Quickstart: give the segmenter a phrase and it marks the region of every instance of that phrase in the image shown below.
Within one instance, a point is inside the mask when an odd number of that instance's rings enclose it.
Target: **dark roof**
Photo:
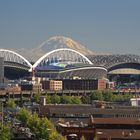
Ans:
[[[96,129],[97,138],[111,138],[109,139],[114,138],[118,138],[115,140],[120,140],[121,137],[123,140],[139,140],[140,138],[140,130],[136,130],[130,129],[132,130],[128,129]]]
[[[97,124],[131,124],[140,125],[140,120],[137,118],[126,118],[128,117],[124,118],[119,117],[117,118],[94,118],[94,123]]]

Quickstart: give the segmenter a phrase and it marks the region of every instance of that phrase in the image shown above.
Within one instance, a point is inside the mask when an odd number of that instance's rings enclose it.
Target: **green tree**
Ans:
[[[31,112],[29,112],[26,108],[22,108],[22,110],[21,108],[17,114],[17,118],[21,121],[22,121],[24,125],[27,125],[29,120],[29,117],[30,119],[32,115]]]
[[[9,99],[6,103],[7,108],[8,107],[15,108],[16,107],[16,103],[15,103],[14,99]]]
[[[59,96],[55,94],[56,95],[51,96],[51,103],[54,104],[59,104],[60,102],[60,96]]]
[[[129,99],[133,97],[133,95],[128,93],[125,93],[124,95],[124,99]]]
[[[64,137],[57,133],[57,131],[51,131],[50,134],[49,140],[65,140],[65,137]]]
[[[110,90],[107,90],[103,91],[104,100],[110,102],[114,101],[113,100],[113,94]]]
[[[51,103],[51,98],[48,94],[46,97],[46,103],[49,104]]]
[[[2,124],[0,121],[0,140],[10,140],[11,138],[10,127],[8,125]]]
[[[40,125],[40,120],[37,114],[35,113],[31,115],[29,119],[28,117],[27,126],[33,131],[31,132],[36,133],[37,137],[39,133],[38,127],[39,129]]]
[[[72,97],[71,98],[72,104],[81,104],[81,100],[80,97],[76,96]]]
[[[91,103],[90,96],[82,96],[81,98],[81,102],[84,104],[90,104]]]
[[[35,114],[32,114],[28,120],[27,125],[36,136],[38,140],[39,138],[47,140],[49,139],[49,131],[48,131],[50,126],[49,123],[49,122],[46,117],[44,120],[44,118],[40,118],[39,119],[38,114],[34,113]]]
[[[123,93],[125,94],[119,94],[113,95],[113,101],[121,101],[128,100],[133,97],[133,95],[128,93]]]
[[[61,103],[64,104],[72,104],[72,101],[71,96],[68,96],[65,95],[61,96]]]
[[[25,108],[21,109],[18,113],[18,115],[19,121],[20,119],[23,123],[26,122],[26,124],[36,136],[38,138],[36,139],[52,140],[64,140],[64,138],[60,135],[59,135],[55,129],[54,125],[46,118],[40,118],[39,119],[38,114],[34,113],[35,114],[32,114],[27,110]]]
[[[37,135],[38,138],[41,138],[47,140],[49,139],[50,135],[49,131],[51,130],[51,125],[47,118],[41,118],[43,119],[38,118],[35,120],[38,120],[38,126],[36,127],[37,129],[37,131],[34,131]],[[39,133],[36,133],[37,132]]]
[[[96,100],[103,101],[104,99],[103,95],[101,91],[93,91],[90,96],[91,101],[94,100]]]
[[[34,102],[39,103],[40,99],[40,95],[41,94],[37,93],[33,95],[32,100]]]

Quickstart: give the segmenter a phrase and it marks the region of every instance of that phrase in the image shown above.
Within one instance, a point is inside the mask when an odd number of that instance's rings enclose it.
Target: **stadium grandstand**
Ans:
[[[0,57],[4,59],[4,77],[7,79],[18,79],[25,76],[29,76],[29,68],[30,70],[32,66],[29,61],[19,54],[13,51],[4,49],[0,49]]]
[[[128,55],[91,55],[87,56],[91,62],[92,62],[94,66],[100,66],[106,68],[108,72],[108,76],[109,80],[118,82],[125,83],[130,82],[128,83],[140,82],[140,56],[136,55],[126,54]]]
[[[33,72],[35,73],[35,76],[42,77],[46,77],[50,79],[98,79],[109,78],[110,81],[124,82],[140,82],[140,56],[136,55],[92,55],[86,56],[75,50],[67,48],[59,48],[61,49],[56,49],[49,52],[44,55],[39,59],[32,65],[29,61],[19,54],[10,50],[0,49],[0,57],[4,57],[4,76],[9,79],[18,79],[22,77],[29,76],[30,73]]]
[[[41,57],[33,66],[33,69],[35,69],[37,77],[38,76],[48,77],[50,79],[72,79],[76,78],[83,79],[99,79],[106,78],[107,74],[107,70],[105,68],[101,67],[98,66],[98,67],[93,66],[92,62],[85,56],[77,51],[71,49],[65,48],[60,48],[62,49],[57,49],[50,52]]]

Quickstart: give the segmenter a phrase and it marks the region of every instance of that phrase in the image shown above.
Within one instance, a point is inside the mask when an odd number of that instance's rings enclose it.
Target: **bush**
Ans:
[[[96,100],[103,101],[104,99],[102,92],[98,91],[93,91],[90,96],[91,101],[94,100]]]
[[[56,95],[51,96],[51,103],[54,104],[59,104],[60,102],[60,96],[59,96],[55,94]]]
[[[15,103],[14,99],[10,99],[6,102],[6,106],[9,107],[13,108],[16,107],[16,103]]]
[[[71,98],[72,104],[81,104],[82,103],[80,97],[76,96],[72,97]]]
[[[10,140],[11,138],[11,134],[10,127],[8,125],[4,124],[3,125],[0,121],[0,140]]]
[[[81,102],[84,104],[90,104],[91,103],[90,96],[82,96],[81,98]]]
[[[61,103],[64,104],[72,104],[72,100],[70,96],[63,95],[61,98]]]

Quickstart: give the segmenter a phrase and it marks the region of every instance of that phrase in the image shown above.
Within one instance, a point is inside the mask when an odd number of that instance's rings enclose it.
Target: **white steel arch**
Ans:
[[[102,67],[82,67],[80,68],[75,68],[61,71],[58,73],[61,73],[73,71],[84,70],[88,69],[89,71],[89,69],[98,70],[103,70],[107,72],[107,69]]]
[[[61,52],[62,52],[65,51],[63,52],[67,51],[72,52],[79,55],[82,59],[83,57],[83,60],[87,62],[87,63],[92,65],[93,63],[85,56],[79,52],[75,50],[67,48],[59,48],[61,49],[57,49],[49,52],[44,55],[38,60],[36,62],[33,66],[33,69],[37,67],[41,61],[42,61],[48,56],[54,53]],[[69,54],[70,53],[66,54],[69,55]],[[65,56],[65,53],[64,54]],[[68,57],[68,56],[67,55],[67,57]],[[83,63],[84,63],[84,62],[83,61]]]
[[[17,63],[29,66],[31,70],[32,66],[31,63],[29,61],[19,54],[13,51],[4,49],[0,49],[0,57],[3,57],[4,59],[4,61],[16,62]]]

